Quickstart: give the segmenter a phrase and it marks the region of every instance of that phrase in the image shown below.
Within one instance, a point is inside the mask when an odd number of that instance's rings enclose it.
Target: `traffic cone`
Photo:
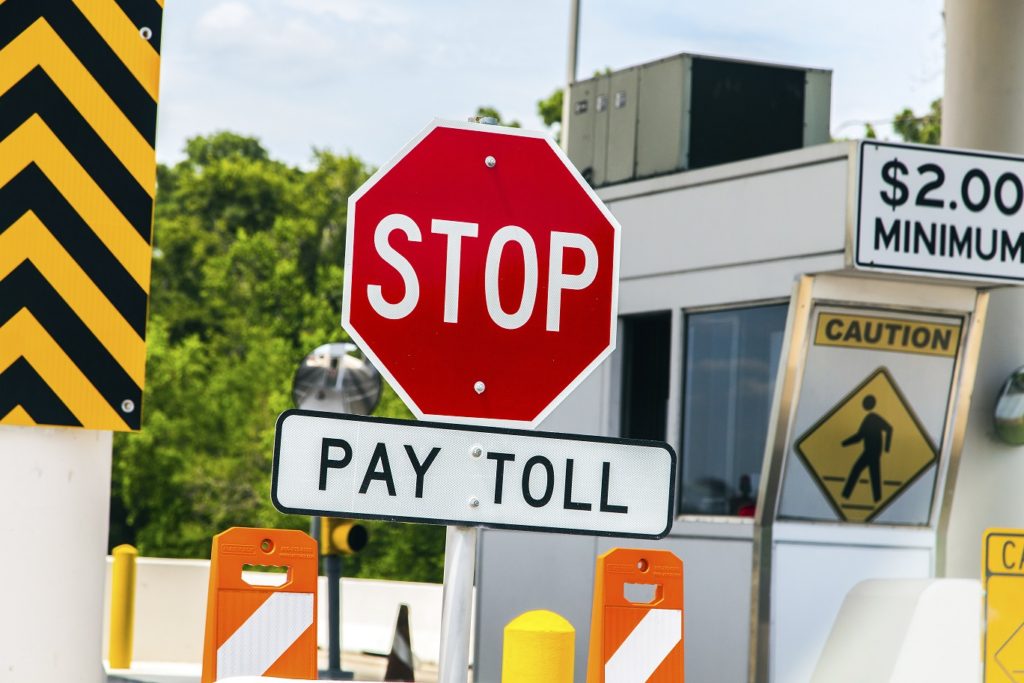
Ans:
[[[401,604],[398,615],[392,648],[388,658],[384,681],[406,681],[411,682],[415,681],[409,621],[409,608],[407,604]]]
[[[600,556],[597,561],[590,638],[587,683],[622,683],[626,681],[646,681],[650,683],[683,683],[684,677],[683,611],[684,601],[682,560],[666,550],[615,548]],[[635,602],[626,595],[626,584],[648,585],[652,590],[653,596],[649,602]]]

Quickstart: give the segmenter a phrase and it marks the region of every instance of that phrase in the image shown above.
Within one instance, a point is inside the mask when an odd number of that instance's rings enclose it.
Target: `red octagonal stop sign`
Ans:
[[[613,350],[615,341],[620,227],[554,142],[541,133],[461,122],[434,121],[350,197],[342,323],[418,417],[463,422],[535,426]]]

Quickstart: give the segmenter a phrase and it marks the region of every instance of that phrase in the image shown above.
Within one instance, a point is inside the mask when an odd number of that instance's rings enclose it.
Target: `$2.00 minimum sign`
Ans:
[[[867,140],[860,143],[853,260],[857,269],[906,271],[979,280],[1024,280],[1024,159],[1012,156],[930,147],[892,144]]]
[[[670,446],[665,443],[536,432],[499,428],[402,421],[290,409],[277,422],[271,499],[279,510],[289,513],[642,538],[660,538],[667,534],[672,524],[676,457]]]

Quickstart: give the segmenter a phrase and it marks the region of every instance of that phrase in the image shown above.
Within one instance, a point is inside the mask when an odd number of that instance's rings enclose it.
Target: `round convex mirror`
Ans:
[[[297,370],[293,382],[293,398],[296,408],[362,415],[370,415],[381,400],[382,382],[380,374],[366,359],[352,354],[358,349],[354,344],[340,342],[321,345],[307,355]]]
[[[1003,386],[995,404],[994,424],[997,436],[1006,443],[1013,445],[1024,445],[1024,366],[1014,371],[1006,381]]]

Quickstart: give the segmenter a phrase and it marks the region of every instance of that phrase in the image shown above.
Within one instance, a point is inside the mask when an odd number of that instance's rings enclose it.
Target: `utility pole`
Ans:
[[[1016,0],[945,0],[946,47],[945,86],[942,122],[942,145],[1024,154],[1024,42],[1021,38],[1024,27],[1024,5]]]
[[[576,79],[578,51],[580,0],[570,0],[570,6],[567,67],[565,87],[563,93],[563,102],[561,132],[561,148],[567,151],[569,137],[568,133],[571,110],[570,93],[570,86]]]

